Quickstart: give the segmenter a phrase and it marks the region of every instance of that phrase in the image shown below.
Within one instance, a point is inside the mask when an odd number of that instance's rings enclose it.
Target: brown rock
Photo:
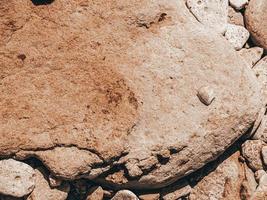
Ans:
[[[68,193],[70,189],[68,184],[66,183],[61,186],[62,187],[54,188],[52,189],[49,185],[48,178],[45,174],[41,169],[36,169],[35,172],[36,172],[36,176],[35,179],[36,185],[33,191],[27,198],[27,200],[63,200],[67,199]]]
[[[168,187],[162,190],[162,199],[165,200],[169,200],[178,199],[189,195],[192,189],[190,185],[186,182],[180,182],[172,186]]]
[[[249,4],[245,12],[245,20],[246,26],[249,31],[251,34],[252,38],[256,44],[264,48],[265,49],[267,49],[267,11],[266,13],[267,7],[267,1],[265,0],[250,0]]]
[[[210,173],[197,183],[197,185],[193,188],[189,197],[190,200],[212,200],[210,199],[218,200],[216,199],[225,200],[240,200],[240,192],[242,187],[242,183],[244,179],[244,171],[243,164],[239,162],[239,157],[240,153],[236,152],[231,156],[227,159],[222,162],[215,170]]]
[[[262,92],[264,96],[264,101],[267,102],[267,56],[266,56],[260,60],[253,68],[254,71],[258,80],[261,84],[262,90]]]
[[[222,34],[225,33],[227,24],[227,20],[228,2],[227,0],[216,0],[212,1],[206,0],[198,0],[200,1],[192,0],[186,0],[186,3],[188,7],[194,16],[202,23],[206,26],[217,32]]]
[[[263,167],[261,157],[261,151],[263,146],[266,145],[263,141],[259,140],[247,140],[242,146],[242,153],[243,157],[247,160],[248,164],[248,165],[252,170],[256,171],[262,169],[263,169]]]
[[[231,7],[229,5],[228,10],[228,23],[237,25],[242,26],[244,26],[244,19],[242,13],[237,11]]]
[[[267,146],[263,146],[262,151],[261,149],[261,154],[263,159],[263,163],[264,163],[266,167],[267,165]]]
[[[259,184],[256,190],[253,195],[250,199],[251,200],[266,200],[267,198],[267,176],[266,172],[262,171],[262,174],[259,180]]]
[[[240,192],[240,195],[241,199],[250,199],[254,193],[256,189],[258,184],[257,183],[255,179],[253,171],[245,164],[244,165],[244,180],[243,180]]]
[[[86,199],[87,200],[103,200],[104,195],[104,191],[101,186],[96,187],[98,186],[91,188]]]
[[[22,20],[25,24],[18,29],[10,30],[5,22],[1,33],[6,41],[0,45],[0,90],[0,156],[36,157],[42,161],[54,175],[61,178],[74,179],[87,176],[112,185],[133,188],[155,188],[167,185],[196,170],[217,157],[252,126],[261,107],[260,89],[255,77],[225,40],[199,23],[185,6],[184,1],[170,0],[109,0],[83,1],[57,0],[48,5],[35,6],[31,1],[6,1],[0,1],[1,15],[8,16],[7,22]],[[199,88],[207,85],[212,87],[217,99],[208,107],[202,104],[196,95]],[[117,177],[107,170],[118,163],[128,168]],[[128,172],[132,172],[138,179],[129,178]],[[163,151],[166,158],[162,160],[159,156]],[[103,176],[104,171],[107,177],[114,177],[108,180]],[[15,12],[20,8],[23,12]]]
[[[259,47],[254,47],[250,48],[247,48],[249,49],[243,48],[239,51],[238,52],[243,59],[248,63],[251,68],[260,60],[263,54],[263,49]]]

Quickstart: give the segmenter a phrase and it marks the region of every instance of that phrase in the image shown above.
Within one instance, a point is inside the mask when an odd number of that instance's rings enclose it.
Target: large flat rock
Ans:
[[[259,86],[255,76],[224,38],[208,30],[196,20],[186,7],[184,1],[170,0],[104,0],[86,1],[57,0],[47,5],[35,5],[30,1],[16,0],[5,0],[0,2],[0,9],[4,16],[0,25],[1,34],[0,53],[0,156],[15,156],[21,159],[32,156],[41,159],[54,175],[67,179],[85,177],[116,186],[135,188],[151,188],[162,187],[200,168],[208,162],[217,158],[229,146],[252,126],[262,105]]]

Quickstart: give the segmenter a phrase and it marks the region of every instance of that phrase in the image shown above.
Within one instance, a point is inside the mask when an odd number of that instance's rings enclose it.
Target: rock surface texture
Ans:
[[[122,199],[137,200],[211,199],[216,200],[223,199],[238,200],[262,198],[266,193],[265,169],[267,169],[267,117],[266,113],[267,93],[266,41],[266,1],[227,0],[34,0],[1,0],[0,6],[0,200],[11,198],[34,200],[90,200]]]
[[[8,159],[6,160],[1,160],[0,163],[0,194],[9,195],[16,197],[22,197],[28,194],[33,190],[35,186],[35,182],[34,179],[35,173],[33,169],[28,165],[24,163],[12,159]]]
[[[267,1],[265,0],[250,0],[248,7],[245,12],[245,20],[247,29],[249,30],[255,43],[266,49],[267,49],[267,11],[266,13],[267,7]]]
[[[210,32],[194,18],[182,1],[123,1],[119,0],[105,1],[69,1],[57,0],[48,5],[35,6],[29,1],[13,1],[1,2],[2,9],[8,17],[2,27],[5,44],[0,46],[1,58],[1,82],[0,115],[1,119],[0,134],[0,155],[7,156],[14,154],[21,158],[35,157],[41,160],[56,176],[66,179],[85,177],[119,187],[141,188],[146,187],[153,188],[162,187],[194,171],[218,156],[248,129],[252,125],[261,106],[259,87],[254,75],[237,56],[224,39]],[[200,86],[210,86],[217,96],[209,107],[204,106],[197,96],[197,92]],[[22,25],[16,30],[10,31],[7,26],[14,21]],[[117,166],[125,166],[123,171],[114,172]],[[108,173],[111,168],[114,174]]]

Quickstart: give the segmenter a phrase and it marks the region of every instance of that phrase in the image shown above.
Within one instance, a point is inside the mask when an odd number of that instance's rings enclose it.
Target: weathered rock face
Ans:
[[[24,163],[12,159],[8,159],[6,160],[1,160],[0,163],[0,194],[9,195],[16,197],[22,197],[30,193],[34,189],[35,185],[34,177],[35,175],[34,169],[32,168],[28,165]]]
[[[244,179],[245,179],[244,168],[243,164],[238,161],[239,154],[241,153],[237,152],[234,154],[217,167],[213,172],[203,178],[194,188],[191,193],[189,197],[190,200],[229,200],[227,199],[236,200],[241,200],[240,193]]]
[[[162,187],[198,169],[219,155],[252,125],[261,106],[260,88],[254,75],[227,42],[217,34],[211,32],[198,22],[187,9],[184,1],[170,0],[110,0],[82,1],[58,0],[48,5],[35,6],[31,1],[6,1],[0,1],[0,7],[5,16],[5,23],[0,23],[1,37],[5,41],[0,47],[0,75],[1,79],[0,114],[0,155],[9,156],[15,154],[19,158],[36,157],[43,161],[54,175],[67,179],[72,179],[83,176],[113,185],[134,188],[151,188]],[[207,106],[200,101],[197,94],[201,87],[211,88],[214,96],[211,104]],[[113,174],[117,166],[122,170]],[[13,22],[15,29],[9,29]]]
[[[62,184],[60,187],[56,188],[52,188],[49,186],[48,177],[42,170],[36,169],[35,172],[36,173],[35,182],[36,183],[35,187],[33,191],[27,198],[27,200],[63,200],[67,199],[68,194],[69,190],[70,189],[68,184],[66,183]]]
[[[252,36],[255,43],[261,46],[266,49],[267,49],[267,11],[266,13],[267,7],[267,1],[265,0],[250,0],[250,1],[245,13],[245,19],[246,25]]]

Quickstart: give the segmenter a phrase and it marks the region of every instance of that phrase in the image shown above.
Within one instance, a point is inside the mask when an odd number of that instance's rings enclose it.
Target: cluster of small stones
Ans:
[[[98,200],[108,199],[115,200],[157,200],[161,199],[165,200],[188,199],[192,200],[225,199],[246,199],[255,200],[266,199],[267,195],[267,174],[265,170],[267,169],[267,120],[266,109],[264,108],[262,113],[260,125],[238,146],[238,148],[224,156],[215,162],[217,164],[212,163],[193,174],[167,187],[151,191],[142,191],[117,190],[82,179],[73,181],[62,180],[52,174],[40,163],[36,164],[35,160],[18,161],[11,159],[2,159],[0,162],[0,199],[5,200],[21,199],[34,200],[56,200],[75,199]],[[217,32],[226,38],[232,46],[255,72],[262,86],[263,94],[267,93],[267,57],[264,51],[267,50],[267,26],[259,27],[257,23],[267,21],[267,13],[258,13],[257,9],[260,5],[267,4],[266,0],[219,0],[186,0],[187,7],[200,23]],[[197,95],[202,103],[208,106],[212,103],[216,96],[212,88],[202,86],[199,90]]]

